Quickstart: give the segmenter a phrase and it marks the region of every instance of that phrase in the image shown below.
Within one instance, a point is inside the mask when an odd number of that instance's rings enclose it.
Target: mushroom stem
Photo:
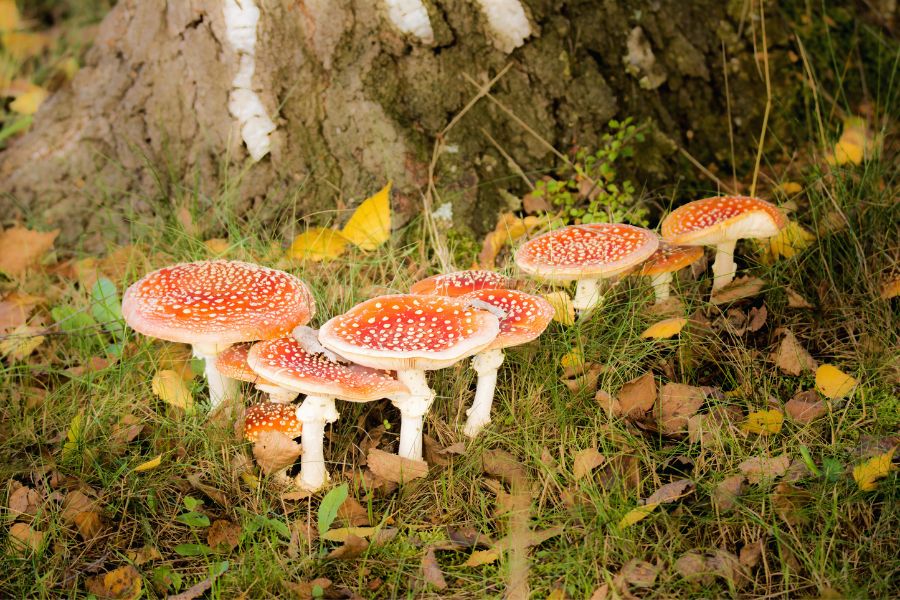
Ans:
[[[573,299],[573,304],[574,308],[580,311],[586,312],[594,308],[602,303],[604,299],[600,289],[600,280],[596,279],[582,279],[577,282],[575,295]]]
[[[477,354],[472,361],[472,367],[478,375],[475,397],[471,406],[466,412],[468,417],[462,432],[469,437],[475,437],[491,420],[490,415],[496,384],[498,370],[504,360],[504,352],[500,349],[490,349]]]
[[[734,260],[734,252],[736,244],[736,240],[730,240],[716,245],[716,256],[712,268],[714,280],[713,278],[712,292],[714,292],[728,285],[734,278],[737,266]]]
[[[666,300],[670,297],[670,285],[673,278],[672,272],[667,272],[652,276],[651,283],[654,289],[656,301],[655,303],[658,304]]]
[[[391,403],[401,412],[400,437],[398,451],[399,456],[416,460],[423,460],[423,419],[435,397],[435,393],[428,385],[424,370],[404,370],[397,373],[398,380],[407,387],[410,393],[391,398]]]
[[[258,383],[254,386],[259,390],[267,394],[268,394],[270,402],[281,404],[289,404],[298,396],[297,392],[276,386]]]
[[[194,357],[204,360],[204,369],[205,375],[208,385],[210,400],[210,411],[215,410],[225,399],[229,399],[237,397],[239,389],[237,380],[225,377],[219,371],[216,366],[216,358],[221,349],[214,347],[206,347],[193,344],[192,348]]]
[[[296,410],[297,419],[302,422],[301,444],[302,448],[300,472],[296,479],[297,486],[312,491],[316,491],[328,482],[329,476],[325,465],[324,450],[323,446],[325,425],[336,421],[339,416],[333,397],[308,395]]]

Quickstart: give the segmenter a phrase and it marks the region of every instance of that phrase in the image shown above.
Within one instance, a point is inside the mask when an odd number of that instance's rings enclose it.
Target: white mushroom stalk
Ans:
[[[302,424],[301,443],[303,450],[301,457],[301,470],[296,479],[296,484],[301,488],[313,491],[318,490],[329,481],[330,477],[327,470],[324,453],[324,434],[325,426],[336,421],[340,416],[335,406],[335,401],[334,397],[308,395],[296,410],[296,417]]]
[[[424,370],[406,370],[398,372],[398,380],[409,389],[409,394],[399,394],[390,398],[393,405],[397,408],[401,415],[400,434],[397,454],[402,457],[418,460],[423,460],[423,444],[424,416],[430,408],[435,398],[436,394],[428,385]]]
[[[714,292],[726,286],[733,281],[737,270],[737,265],[733,258],[737,240],[729,240],[716,245],[716,253],[712,268],[713,276],[712,291]]]
[[[471,407],[466,411],[467,419],[463,428],[463,433],[469,437],[476,437],[491,421],[491,412],[499,368],[503,364],[505,356],[502,350],[498,348],[483,351],[475,356],[472,360],[472,367],[478,375],[475,396]]]
[[[292,403],[297,397],[299,393],[279,386],[262,383],[256,383],[255,387],[260,391],[267,394],[270,402],[281,404],[287,404]]]
[[[651,284],[654,290],[655,300],[657,304],[666,301],[670,296],[670,286],[673,279],[672,271],[652,276],[651,280]]]
[[[572,302],[575,309],[584,312],[591,310],[600,306],[604,300],[604,296],[601,290],[601,281],[597,279],[582,279],[577,281],[575,293]]]
[[[215,345],[209,346],[196,344],[192,346],[193,356],[204,361],[204,373],[208,386],[210,402],[210,410],[214,410],[227,400],[233,400],[239,396],[239,386],[237,380],[224,376],[217,367],[216,362],[217,357],[221,351]]]

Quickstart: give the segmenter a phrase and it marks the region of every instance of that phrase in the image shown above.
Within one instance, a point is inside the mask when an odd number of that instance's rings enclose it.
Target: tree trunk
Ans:
[[[655,127],[637,162],[646,175],[663,181],[677,143],[703,162],[730,161],[722,52],[727,53],[731,112],[739,162],[753,155],[766,94],[754,59],[752,17],[741,13],[749,3],[714,0],[556,0],[383,0],[120,0],[100,26],[96,40],[75,80],[44,103],[30,131],[0,156],[0,213],[6,221],[27,215],[33,222],[62,229],[61,242],[93,246],[103,238],[127,236],[130,222],[155,223],[161,203],[197,202],[196,209],[222,208],[290,229],[301,215],[351,205],[393,179],[395,212],[401,220],[420,211],[436,137],[479,91],[464,75],[483,84],[511,65],[490,90],[530,131],[489,98],[481,98],[449,131],[434,176],[455,222],[480,232],[491,227],[505,204],[503,190],[521,194],[524,185],[497,146],[527,173],[549,168],[557,160],[537,135],[556,148],[596,147],[610,117],[650,118]],[[514,7],[493,21],[489,19],[506,6]],[[779,36],[770,24],[769,44]]]

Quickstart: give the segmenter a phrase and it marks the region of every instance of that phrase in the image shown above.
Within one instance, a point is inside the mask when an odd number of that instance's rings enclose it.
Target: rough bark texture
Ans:
[[[44,103],[31,131],[0,156],[0,214],[8,221],[24,215],[39,224],[62,228],[61,242],[91,245],[102,237],[127,235],[129,221],[154,222],[161,204],[195,196],[201,208],[223,202],[238,214],[249,213],[282,227],[296,227],[297,216],[324,209],[347,208],[391,179],[395,182],[395,211],[401,219],[419,210],[435,137],[476,92],[461,74],[486,82],[510,61],[514,65],[492,89],[495,96],[555,147],[595,146],[610,117],[651,117],[656,127],[640,158],[647,176],[663,179],[676,142],[705,162],[728,156],[722,45],[730,58],[728,69],[736,140],[755,140],[765,100],[753,50],[752,19],[741,13],[746,2],[655,0],[525,0],[534,35],[509,56],[493,47],[476,3],[459,0],[426,1],[435,35],[434,43],[426,46],[398,32],[388,20],[382,2],[370,0],[258,0],[260,10],[254,87],[277,126],[270,155],[251,164],[228,106],[228,92],[239,61],[226,40],[220,0],[121,0],[104,21],[84,66],[72,83]],[[436,175],[443,197],[453,202],[454,221],[479,231],[491,227],[503,202],[500,190],[522,191],[506,161],[483,134],[487,131],[525,171],[550,167],[555,160],[544,145],[484,98],[450,132]],[[738,159],[752,155],[752,142],[737,146]],[[780,37],[775,27],[769,27],[770,44]],[[238,181],[223,194],[225,183]]]

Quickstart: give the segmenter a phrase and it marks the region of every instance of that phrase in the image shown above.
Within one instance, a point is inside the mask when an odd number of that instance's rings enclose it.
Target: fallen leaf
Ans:
[[[203,241],[204,245],[211,254],[217,257],[221,257],[228,253],[231,247],[229,241],[224,238],[213,238]]]
[[[8,502],[9,515],[14,518],[19,518],[25,516],[35,516],[42,501],[39,493],[31,487],[22,485],[13,480],[13,488],[9,495]]]
[[[641,338],[664,339],[670,338],[680,333],[683,328],[687,323],[687,318],[676,317],[662,320],[648,327],[640,336]]]
[[[762,263],[768,265],[772,264],[780,258],[792,258],[810,246],[816,238],[815,234],[807,230],[794,221],[790,221],[778,234],[764,241],[764,252],[760,258]]]
[[[628,382],[623,385],[617,397],[623,416],[637,417],[641,416],[651,410],[657,398],[657,390],[654,376],[652,372],[648,372],[643,375]]]
[[[693,481],[686,479],[681,479],[662,486],[647,498],[643,502],[647,505],[655,505],[673,502],[683,497],[692,493],[697,486]]]
[[[124,449],[124,446],[133,441],[144,430],[144,425],[139,418],[129,412],[120,417],[118,421],[112,428],[110,432],[109,439],[110,446],[118,448],[120,447]]]
[[[142,579],[137,570],[132,565],[126,565],[104,574],[86,579],[86,586],[89,592],[100,598],[118,600],[133,600],[141,597],[142,587]]]
[[[818,364],[806,350],[802,347],[793,333],[789,330],[785,330],[784,336],[778,349],[772,356],[776,366],[784,372],[790,375],[799,376],[802,372],[807,370],[812,371],[816,369]]]
[[[742,547],[739,553],[739,563],[747,569],[752,569],[760,563],[764,549],[763,539],[761,538],[753,542],[747,544]]]
[[[834,146],[833,153],[826,156],[826,162],[831,165],[845,165],[849,164],[860,165],[865,159],[869,159],[879,153],[882,142],[882,137],[871,132],[865,119],[857,116],[850,116],[845,118],[843,131],[841,136]]]
[[[885,299],[890,299],[900,295],[900,277],[897,276],[884,282],[881,287],[880,298]]]
[[[734,475],[726,478],[717,485],[711,496],[713,503],[719,511],[724,511],[731,510],[735,505],[737,499],[743,491],[745,480],[745,475]]]
[[[157,548],[153,546],[146,545],[137,550],[128,550],[126,553],[127,559],[137,567],[152,561],[161,560],[163,557]]]
[[[307,260],[315,262],[335,259],[341,256],[346,248],[348,241],[341,233],[330,228],[314,227],[295,237],[287,253],[290,258],[301,260]]]
[[[226,519],[217,519],[211,525],[207,533],[207,543],[215,552],[230,552],[239,545],[242,531],[242,527]]]
[[[549,217],[542,217],[528,216],[523,219],[512,213],[507,212],[501,215],[494,230],[486,235],[482,245],[482,249],[478,257],[478,265],[482,268],[493,268],[497,254],[507,243],[512,242],[522,237],[549,222]]]
[[[635,558],[628,561],[622,568],[620,572],[623,579],[630,585],[640,588],[649,588],[653,586],[661,568],[646,561],[640,560]]]
[[[793,526],[806,525],[809,521],[809,517],[806,508],[813,500],[812,493],[792,485],[788,482],[782,481],[776,485],[772,498],[772,505],[776,513],[783,520],[787,523]]]
[[[602,465],[606,462],[606,458],[594,448],[587,448],[576,453],[573,464],[573,472],[575,480],[578,481],[591,473],[596,468]]]
[[[24,556],[30,551],[37,552],[43,543],[45,533],[34,529],[30,525],[23,523],[14,523],[10,528],[9,534],[12,548],[20,556]]]
[[[375,249],[389,239],[391,222],[390,195],[392,183],[388,182],[379,192],[362,202],[342,229],[341,234],[346,240],[354,244],[361,249],[370,251]]]
[[[712,304],[716,305],[733,302],[737,300],[755,296],[759,294],[764,287],[766,282],[761,279],[749,276],[744,276],[735,279],[731,283],[720,289],[712,296],[710,300]]]
[[[333,585],[330,579],[324,578],[317,578],[307,582],[286,582],[282,583],[292,592],[292,597],[296,600],[315,600],[321,598],[331,598],[331,593],[329,590]]]
[[[132,470],[135,472],[143,472],[155,469],[161,464],[163,455],[161,454],[156,457],[148,461],[144,462],[137,466]]]
[[[363,538],[367,538],[380,531],[375,527],[340,527],[342,528],[329,529],[320,536],[323,540],[338,542],[345,542],[350,536],[354,536]]]
[[[603,365],[599,365],[595,363],[587,363],[580,368],[566,368],[563,375],[560,379],[572,393],[580,393],[586,390],[592,393],[596,388],[601,374],[607,370]]]
[[[278,431],[261,431],[253,445],[253,455],[261,470],[268,475],[285,470],[293,465],[302,452],[302,446],[286,435]]]
[[[22,361],[32,354],[45,340],[45,336],[39,334],[44,329],[23,325],[16,328],[4,337],[0,342],[0,355],[6,357],[11,361]]]
[[[502,480],[511,485],[517,485],[527,481],[527,472],[521,461],[511,454],[503,450],[498,449],[486,450],[482,455],[482,466],[485,473]]]
[[[738,465],[738,469],[744,474],[749,482],[753,484],[758,484],[764,481],[774,479],[784,474],[787,470],[791,463],[790,457],[786,454],[779,455],[781,456],[771,458],[765,457],[753,457],[742,462]]]
[[[610,591],[610,587],[608,583],[603,583],[594,590],[592,594],[588,600],[605,600],[609,597]]]
[[[0,32],[18,29],[20,24],[20,15],[17,7],[16,0],[0,0]]]
[[[369,517],[368,512],[353,496],[348,496],[339,507],[337,513],[337,518],[351,527],[369,526]]]
[[[576,348],[562,356],[560,360],[560,366],[564,369],[569,369],[584,370],[585,361],[583,353],[581,350]]]
[[[406,458],[374,448],[371,448],[367,456],[367,464],[372,473],[383,479],[396,483],[403,483],[418,478],[425,477],[428,473],[428,465],[425,461]]]
[[[151,388],[154,394],[167,403],[184,410],[190,410],[193,406],[193,397],[182,376],[177,372],[173,370],[161,370],[154,375],[151,384]]]
[[[428,547],[424,553],[421,565],[424,580],[429,584],[438,590],[446,590],[447,584],[443,574],[437,561],[434,548]]]
[[[858,383],[858,381],[830,364],[823,364],[816,370],[815,377],[815,384],[818,391],[828,398],[833,399],[843,398],[851,393]]]
[[[877,489],[877,480],[887,476],[894,468],[892,461],[896,446],[885,453],[874,457],[853,468],[853,477],[862,491],[873,491]]]
[[[786,181],[780,183],[775,187],[775,191],[779,192],[785,195],[795,195],[799,193],[803,190],[803,186],[800,183],[792,181]]]
[[[364,539],[356,536],[350,535],[343,545],[331,551],[325,558],[331,560],[358,558],[361,555],[368,549],[369,543]]]
[[[784,417],[782,412],[778,410],[773,409],[771,410],[757,411],[749,414],[746,421],[741,424],[741,430],[747,433],[752,433],[760,435],[773,434],[780,433],[782,426]]]
[[[784,406],[786,414],[793,420],[800,423],[808,424],[824,415],[828,411],[825,403],[820,400],[816,390],[806,390],[796,393]]]
[[[645,505],[636,507],[624,515],[618,523],[618,527],[621,529],[626,528],[642,520],[651,514],[659,505],[657,504],[647,504]]]
[[[768,312],[765,303],[760,307],[751,307],[749,315],[749,322],[746,328],[751,332],[756,332],[764,326],[767,319]]]
[[[712,569],[707,563],[706,558],[701,554],[693,551],[689,551],[678,558],[674,565],[676,571],[684,578],[690,580],[696,580],[705,585],[712,583],[714,579]]]
[[[707,564],[712,569],[713,573],[737,586],[746,581],[746,574],[743,567],[740,563],[738,557],[727,551],[720,549],[715,549],[706,559]]]
[[[806,309],[813,308],[813,305],[806,300],[803,296],[790,288],[785,288],[788,300],[788,306],[791,308],[801,308]]]
[[[102,520],[100,514],[94,511],[84,511],[76,514],[73,519],[80,535],[84,541],[91,541],[99,535],[103,528]]]
[[[658,417],[660,429],[665,433],[670,434],[682,433],[687,431],[688,419],[697,412],[705,402],[706,394],[703,388],[677,383],[666,383],[660,391],[658,406]]]
[[[553,320],[567,326],[572,326],[575,322],[575,309],[571,298],[566,291],[557,291],[542,295],[553,307],[554,311]]]
[[[50,47],[52,41],[50,36],[44,33],[23,31],[3,31],[0,35],[0,41],[2,45],[11,56],[17,60],[22,61],[40,54],[45,50]]]
[[[494,563],[500,556],[500,552],[492,548],[485,550],[475,550],[463,564],[466,567],[477,567],[486,564]]]

